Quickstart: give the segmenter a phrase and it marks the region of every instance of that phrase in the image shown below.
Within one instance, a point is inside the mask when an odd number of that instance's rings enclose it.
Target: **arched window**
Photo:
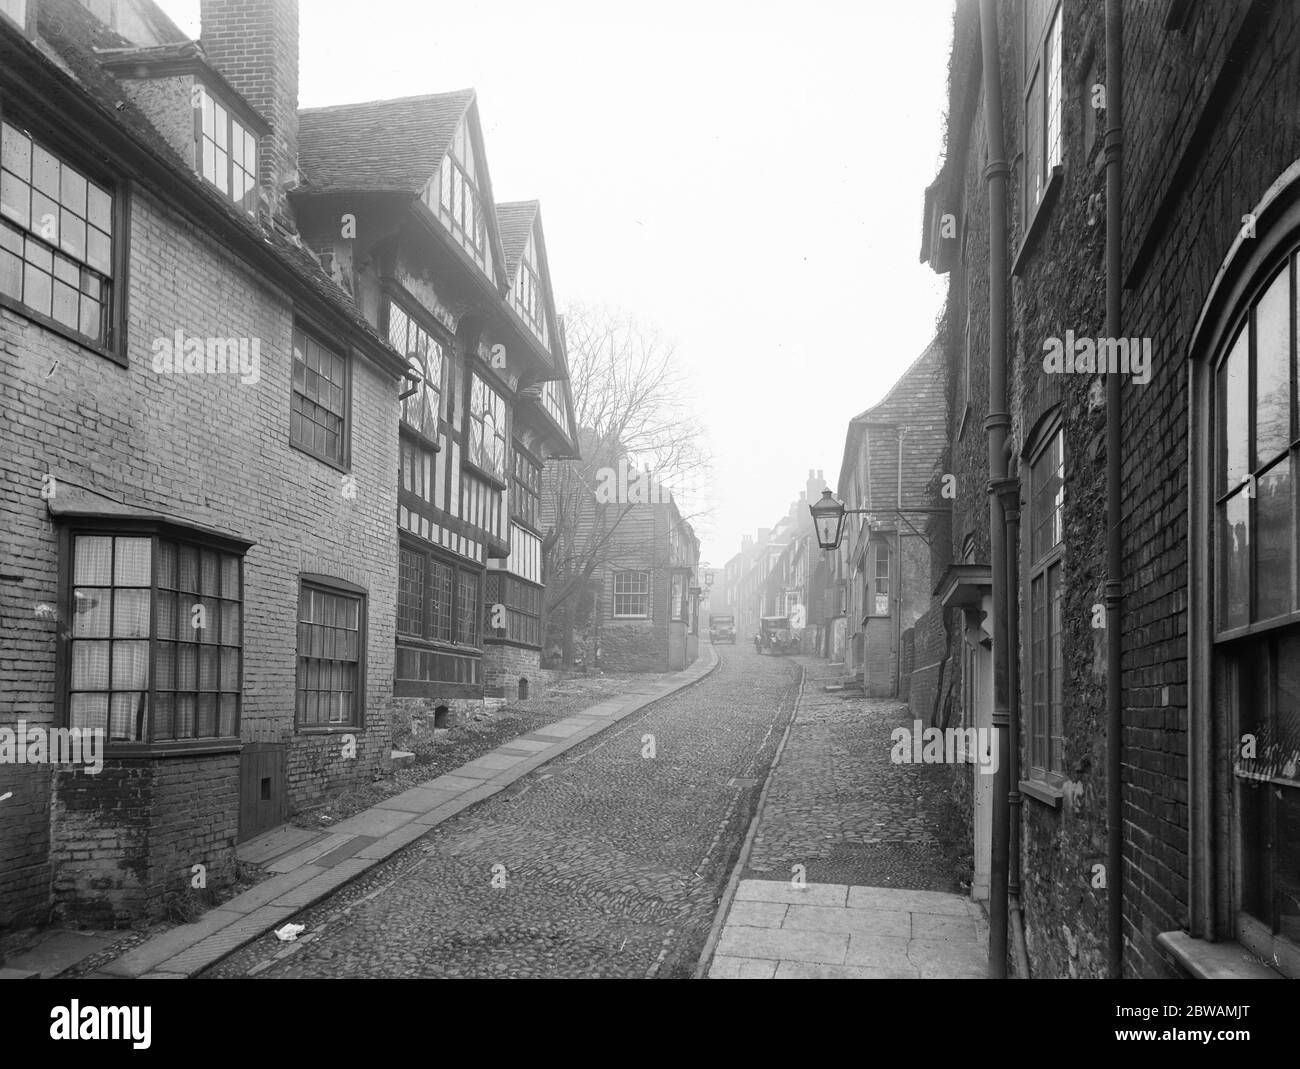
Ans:
[[[1300,408],[1297,404],[1297,284],[1300,272],[1300,167],[1299,160],[1272,187],[1250,215],[1255,227],[1237,240],[1216,277],[1191,341],[1189,626],[1188,725],[1191,936],[1236,941],[1283,974],[1300,977],[1300,590],[1297,586],[1300,537],[1294,477],[1300,458]]]
[[[1212,424],[1215,688],[1218,708],[1227,714],[1227,762],[1236,842],[1239,936],[1258,952],[1267,952],[1276,936],[1300,946],[1300,676],[1300,598],[1296,595],[1297,523],[1294,481],[1300,437],[1297,421],[1297,256],[1294,248],[1258,275],[1213,361]]]

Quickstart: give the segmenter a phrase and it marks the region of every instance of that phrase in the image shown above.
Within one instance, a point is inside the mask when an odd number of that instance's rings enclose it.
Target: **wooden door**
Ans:
[[[245,742],[240,761],[240,800],[238,841],[243,842],[284,822],[286,813],[286,779],[287,757],[286,744],[282,742],[251,741]]]

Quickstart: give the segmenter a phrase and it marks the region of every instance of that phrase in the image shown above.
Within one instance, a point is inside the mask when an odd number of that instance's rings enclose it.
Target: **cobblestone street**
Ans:
[[[700,683],[662,700],[520,780],[502,793],[437,826],[401,853],[293,919],[307,928],[296,944],[265,936],[203,974],[209,977],[455,977],[600,977],[689,976],[705,943],[722,891],[797,693],[799,671],[788,658],[760,657],[744,645],[722,647],[719,668]]]
[[[807,674],[798,718],[769,789],[762,828],[757,833],[744,876],[766,879],[790,879],[792,866],[803,864],[807,881],[950,892],[969,890],[969,864],[956,847],[965,832],[948,796],[953,769],[939,764],[891,764],[891,730],[912,724],[907,706],[896,699],[874,699],[823,691],[824,684],[842,679],[841,671],[813,658],[799,658]]]

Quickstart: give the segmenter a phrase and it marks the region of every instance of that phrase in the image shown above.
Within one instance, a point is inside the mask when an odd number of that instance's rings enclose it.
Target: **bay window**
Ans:
[[[397,645],[396,694],[407,696],[418,696],[435,692],[428,685],[436,684],[481,684],[482,604],[481,594],[482,570],[463,565],[405,538],[399,548],[397,612]]]
[[[493,605],[500,604],[505,606],[505,629],[484,633],[494,639],[532,648],[540,648],[542,643],[541,620],[542,589],[505,572],[487,572],[484,601],[485,618],[490,621]]]
[[[63,639],[66,644],[67,726],[104,732],[107,741],[126,744],[186,744],[203,740],[238,739],[242,685],[242,556],[247,545],[211,542],[155,524],[140,522],[125,530],[75,528],[69,532],[70,567]]]

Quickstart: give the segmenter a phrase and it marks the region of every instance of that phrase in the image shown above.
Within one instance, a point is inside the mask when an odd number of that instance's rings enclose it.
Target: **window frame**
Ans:
[[[615,620],[652,620],[652,605],[653,583],[652,571],[646,569],[614,569],[611,576],[611,617]],[[632,598],[644,598],[644,611],[633,613],[618,613],[619,598]],[[644,576],[644,590],[629,590],[619,591],[620,580],[629,576]]]
[[[430,388],[435,397],[432,437],[409,422],[406,414],[407,398],[400,401],[399,425],[402,430],[430,451],[437,453],[441,449],[439,437],[446,432],[451,420],[452,388],[450,362],[452,358],[452,341],[445,331],[419,309],[417,302],[387,293],[385,297],[383,331],[384,336],[394,348],[392,334],[394,326],[392,312],[395,306],[406,318],[408,346],[412,329],[422,332],[440,352],[439,385]],[[409,350],[398,349],[411,370],[415,371]],[[422,382],[428,384],[427,367],[422,360],[419,370]]]
[[[688,573],[684,571],[674,570],[671,574],[670,588],[669,593],[669,622],[686,622],[687,618],[686,602],[687,578]]]
[[[128,366],[127,341],[129,274],[129,239],[131,220],[131,184],[125,176],[98,161],[64,131],[52,127],[23,108],[0,98],[0,121],[15,127],[29,139],[86,179],[105,190],[111,196],[110,275],[106,276],[82,260],[83,267],[101,276],[101,285],[108,285],[109,293],[103,304],[103,328],[100,338],[92,338],[25,304],[22,300],[0,293],[0,306],[124,367]],[[29,235],[46,247],[68,257],[62,249],[53,245],[28,225],[23,227],[7,216],[0,216],[26,239]]]
[[[336,577],[314,573],[301,573],[298,578],[295,612],[295,677],[293,723],[294,733],[300,735],[325,735],[341,733],[358,733],[366,729],[368,603],[369,598],[367,589]],[[356,662],[356,688],[353,702],[355,715],[353,723],[309,723],[300,718],[299,697],[303,689],[303,662],[310,659],[339,661],[339,658],[304,658],[301,649],[300,638],[297,633],[304,623],[300,618],[302,594],[307,591],[317,591],[333,597],[354,600],[358,603],[358,646]]]
[[[195,139],[195,172],[204,183],[212,188],[226,200],[250,216],[256,216],[259,197],[262,150],[258,133],[245,124],[228,101],[203,81],[196,79],[192,91]],[[205,174],[205,143],[211,143],[214,150],[226,152],[226,186],[224,190]],[[253,141],[254,165],[251,171],[245,166],[237,166],[232,149],[235,125]],[[215,140],[215,109],[218,105],[226,112],[226,148],[221,150]],[[251,175],[252,183],[243,196],[237,199],[233,196],[235,170]],[[214,108],[214,138],[208,138],[203,128],[205,110],[204,98],[212,101]]]
[[[254,543],[160,519],[135,517],[60,516],[56,518],[58,551],[57,600],[61,621],[72,619],[75,584],[75,545],[77,537],[144,538],[151,539],[148,702],[146,739],[114,740],[106,733],[103,744],[106,758],[149,758],[239,750],[243,711],[244,671],[246,664],[245,619],[247,607],[245,556]],[[236,557],[239,594],[237,601],[239,609],[238,664],[235,714],[232,734],[173,739],[154,740],[157,694],[158,643],[166,640],[158,637],[159,543],[164,540]],[[73,659],[71,630],[60,621],[57,637],[55,664],[55,726],[72,728],[71,694]],[[220,711],[218,707],[216,726],[220,727]],[[199,592],[196,601],[209,596]]]
[[[1297,336],[1300,332],[1300,309],[1297,302],[1297,287],[1300,276],[1300,242],[1259,276],[1224,336],[1225,341],[1211,362],[1209,390],[1213,424],[1210,492],[1214,614],[1211,631],[1214,645],[1300,623],[1300,555],[1295,541],[1300,525],[1297,513],[1296,473],[1300,465],[1300,406],[1297,402]],[[1282,271],[1289,272],[1287,321],[1290,325],[1287,360],[1289,376],[1289,427],[1286,445],[1262,458],[1258,457],[1258,343],[1256,325],[1256,310]],[[1257,577],[1260,486],[1273,470],[1289,465],[1291,485],[1291,608],[1257,619],[1259,582]],[[1239,624],[1225,623],[1222,603],[1226,600],[1224,558],[1219,541],[1219,510],[1236,498],[1247,500],[1246,621]],[[1246,411],[1245,474],[1236,484],[1227,484],[1226,438],[1219,435],[1226,416],[1220,405],[1224,393],[1218,379],[1244,334],[1247,343],[1246,354],[1247,368],[1244,405]]]
[[[507,489],[512,472],[510,454],[512,442],[511,427],[511,404],[507,395],[491,376],[484,374],[478,367],[471,367],[466,384],[468,394],[466,408],[465,439],[462,456],[465,463],[499,490]],[[486,412],[475,412],[474,383],[481,382],[490,406],[493,397],[500,402],[502,419],[499,427],[493,422],[493,440],[501,443],[502,455],[500,472],[484,465],[475,448],[475,427],[479,432],[480,450],[487,447]]]
[[[476,683],[435,680],[414,680],[397,678],[395,665],[394,696],[431,696],[436,693],[450,693],[450,688],[463,688],[466,695],[479,692],[482,686],[481,673],[486,634],[485,619],[485,569],[456,557],[399,531],[399,576],[394,605],[401,599],[401,553],[406,552],[423,558],[422,633],[416,634],[396,628],[403,616],[395,611],[395,645],[424,653],[442,654],[479,660],[480,681]],[[461,642],[459,627],[465,614],[461,601],[462,593],[461,578],[465,574],[477,582],[477,605],[474,610],[475,642]],[[437,637],[443,615],[435,612],[435,584],[430,580],[435,565],[450,572],[449,595],[446,616],[449,638]]]
[[[1024,682],[1026,755],[1025,780],[1053,789],[1065,781],[1064,670],[1064,648],[1065,490],[1068,461],[1062,413],[1055,409],[1039,425],[1023,455],[1027,501],[1023,508],[1025,538],[1022,542],[1021,614],[1026,632]],[[1035,470],[1058,442],[1060,447],[1060,497],[1051,510],[1059,513],[1059,538],[1037,554],[1034,540],[1039,517]],[[1044,697],[1042,713],[1036,708],[1034,686],[1038,657],[1036,653],[1035,588],[1040,581],[1044,588]],[[1059,740],[1059,767],[1053,767],[1053,740]],[[1053,605],[1059,606],[1060,627],[1053,632]],[[1053,664],[1059,653],[1053,646],[1053,639],[1059,644],[1060,665]],[[1053,692],[1059,684],[1060,701],[1054,701]],[[1055,588],[1057,601],[1051,600]],[[1059,725],[1059,734],[1052,734]]]
[[[352,397],[354,366],[353,351],[349,345],[341,351],[323,340],[325,333],[303,319],[295,318],[292,329],[291,343],[289,412],[290,416],[287,440],[291,448],[308,455],[336,470],[346,473],[351,471],[352,447]],[[299,333],[327,352],[340,358],[343,363],[343,425],[339,434],[341,459],[317,451],[314,447],[296,439],[293,432],[294,402],[300,392],[295,381],[296,368],[298,364],[296,337]],[[319,406],[303,393],[304,400]]]
[[[1028,20],[1034,0],[1023,0],[1021,14],[1021,38],[1023,43],[1024,71],[1021,90],[1022,112],[1022,142],[1025,153],[1025,165],[1022,173],[1023,247],[1027,247],[1039,216],[1056,186],[1064,167],[1064,57],[1063,42],[1064,0],[1058,0],[1049,7],[1041,29],[1034,40],[1030,41]],[[1056,102],[1056,140],[1049,142],[1052,114],[1049,98],[1048,70],[1052,56],[1048,52],[1056,45],[1060,45],[1055,72]],[[1039,143],[1034,149],[1033,160],[1039,169],[1040,187],[1037,198],[1030,186],[1030,110],[1038,111],[1036,132]],[[1040,107],[1031,109],[1035,96],[1042,102]]]
[[[508,645],[531,650],[541,650],[545,638],[544,615],[545,587],[503,570],[489,570],[484,573],[483,598],[483,640],[485,644]],[[507,624],[503,634],[493,633],[489,625],[492,606],[498,603],[506,606]],[[536,626],[537,639],[535,643],[513,636],[517,629],[515,625],[524,628]],[[537,608],[535,613],[526,606],[520,605],[519,591],[528,591],[530,598],[535,595]]]
[[[540,536],[541,486],[544,463],[536,459],[516,442],[512,441],[510,467],[509,519],[530,532]],[[530,504],[526,511],[518,506],[526,502]],[[528,478],[521,478],[521,469],[527,474]]]
[[[863,613],[864,619],[887,619],[893,615],[894,598],[892,585],[894,566],[894,556],[893,547],[887,537],[873,537],[868,540],[868,548],[871,561],[870,572],[864,572],[864,583],[867,611]],[[882,612],[877,611],[877,597],[881,596],[879,589],[882,578],[885,584],[886,611]],[[881,575],[880,566],[882,558],[885,565],[885,573]]]
[[[1279,227],[1254,246],[1226,303],[1230,311],[1214,324],[1191,401],[1194,427],[1204,431],[1202,448],[1193,447],[1193,536],[1192,559],[1208,558],[1208,583],[1193,604],[1192,641],[1208,651],[1207,668],[1191,672],[1189,680],[1195,693],[1207,693],[1213,723],[1191,725],[1193,774],[1204,786],[1191,791],[1193,844],[1206,843],[1201,857],[1192,856],[1192,933],[1233,939],[1286,976],[1300,977],[1300,940],[1273,928],[1275,901],[1266,917],[1247,912],[1247,880],[1258,875],[1258,867],[1276,868],[1280,848],[1276,841],[1279,818],[1276,802],[1267,796],[1264,816],[1247,803],[1246,792],[1257,777],[1240,774],[1237,767],[1250,685],[1259,675],[1247,666],[1259,657],[1268,665],[1263,714],[1256,720],[1273,728],[1277,714],[1277,645],[1297,635],[1300,561],[1300,524],[1295,483],[1300,436],[1300,366],[1300,326],[1297,287],[1300,282],[1300,231],[1294,207],[1287,228]],[[1288,424],[1285,443],[1259,454],[1259,350],[1256,312],[1282,274],[1286,272],[1287,320]],[[1290,467],[1290,608],[1258,619],[1259,499],[1264,476],[1282,464]],[[1246,588],[1245,623],[1231,624],[1225,620],[1225,556],[1220,527],[1220,508],[1239,495],[1245,496],[1248,546],[1244,569]],[[1243,475],[1239,482],[1230,483],[1223,372],[1244,337],[1245,347]],[[1251,853],[1247,821],[1252,818],[1254,833],[1273,841]],[[1214,822],[1215,808],[1227,814]],[[1197,500],[1204,504],[1197,522]]]

